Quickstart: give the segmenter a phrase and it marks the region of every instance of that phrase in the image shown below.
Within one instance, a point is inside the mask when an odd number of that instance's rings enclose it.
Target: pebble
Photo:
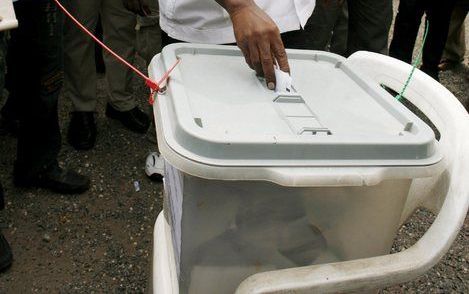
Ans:
[[[48,233],[44,233],[46,234],[43,234],[43,236],[42,240],[46,242],[50,242],[51,240],[51,238],[49,234]]]

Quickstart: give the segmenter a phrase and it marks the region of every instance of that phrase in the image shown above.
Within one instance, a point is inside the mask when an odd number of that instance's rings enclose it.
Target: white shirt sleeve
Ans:
[[[13,6],[13,2],[17,1],[16,0],[10,1],[12,0],[1,0],[0,3],[0,31],[16,28],[18,24],[14,11]]]

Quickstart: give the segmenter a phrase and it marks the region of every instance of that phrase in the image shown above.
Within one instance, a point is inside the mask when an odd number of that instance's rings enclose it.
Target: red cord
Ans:
[[[180,62],[180,59],[177,59],[177,60],[167,72],[166,71],[162,78],[158,81],[158,85],[160,85],[168,79],[170,74],[171,74],[171,73],[176,67]]]
[[[161,85],[168,79],[170,74],[174,69],[180,62],[180,59],[177,59],[177,60],[170,69],[166,72],[165,73],[162,78],[158,81],[157,85]],[[153,90],[153,89],[150,85],[148,86],[152,89],[150,94],[149,101],[150,105],[153,105],[155,100],[155,93],[159,90]],[[149,82],[148,80],[147,83]]]
[[[133,71],[144,80],[146,85],[150,88],[151,92],[149,102],[150,100],[150,104],[154,104],[154,94],[160,89],[159,85],[168,79],[170,74],[179,63],[180,62],[179,58],[177,61],[163,76],[158,82],[153,81],[150,78],[120,56],[111,49],[100,40],[82,24],[61,4],[59,0],[54,0],[57,6],[84,32],[89,36],[98,44],[110,54],[116,58],[121,63],[129,68]]]

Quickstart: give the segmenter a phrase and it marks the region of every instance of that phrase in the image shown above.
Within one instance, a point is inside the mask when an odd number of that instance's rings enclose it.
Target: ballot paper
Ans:
[[[292,79],[289,73],[283,71],[277,68],[275,68],[276,86],[275,92],[280,93],[290,93],[295,90],[292,87]]]
[[[171,229],[172,229],[173,247],[175,250],[175,257],[176,268],[178,276],[180,272],[181,240],[182,221],[183,203],[183,183],[182,173],[169,164],[164,165],[165,172],[164,170],[165,177],[163,180],[165,196],[170,214],[169,220]]]
[[[18,23],[14,12],[13,5],[11,0],[1,0],[0,3],[0,31],[11,29],[17,27]]]

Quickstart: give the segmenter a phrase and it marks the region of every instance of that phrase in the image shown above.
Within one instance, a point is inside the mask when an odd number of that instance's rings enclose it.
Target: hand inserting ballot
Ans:
[[[275,90],[276,86],[275,65],[277,63],[281,71],[288,72],[290,71],[286,52],[277,26],[271,18],[251,0],[218,0],[216,1],[227,10],[231,19],[237,44],[242,51],[246,61],[249,66],[256,71],[258,75],[265,77],[267,85],[270,90]]]

